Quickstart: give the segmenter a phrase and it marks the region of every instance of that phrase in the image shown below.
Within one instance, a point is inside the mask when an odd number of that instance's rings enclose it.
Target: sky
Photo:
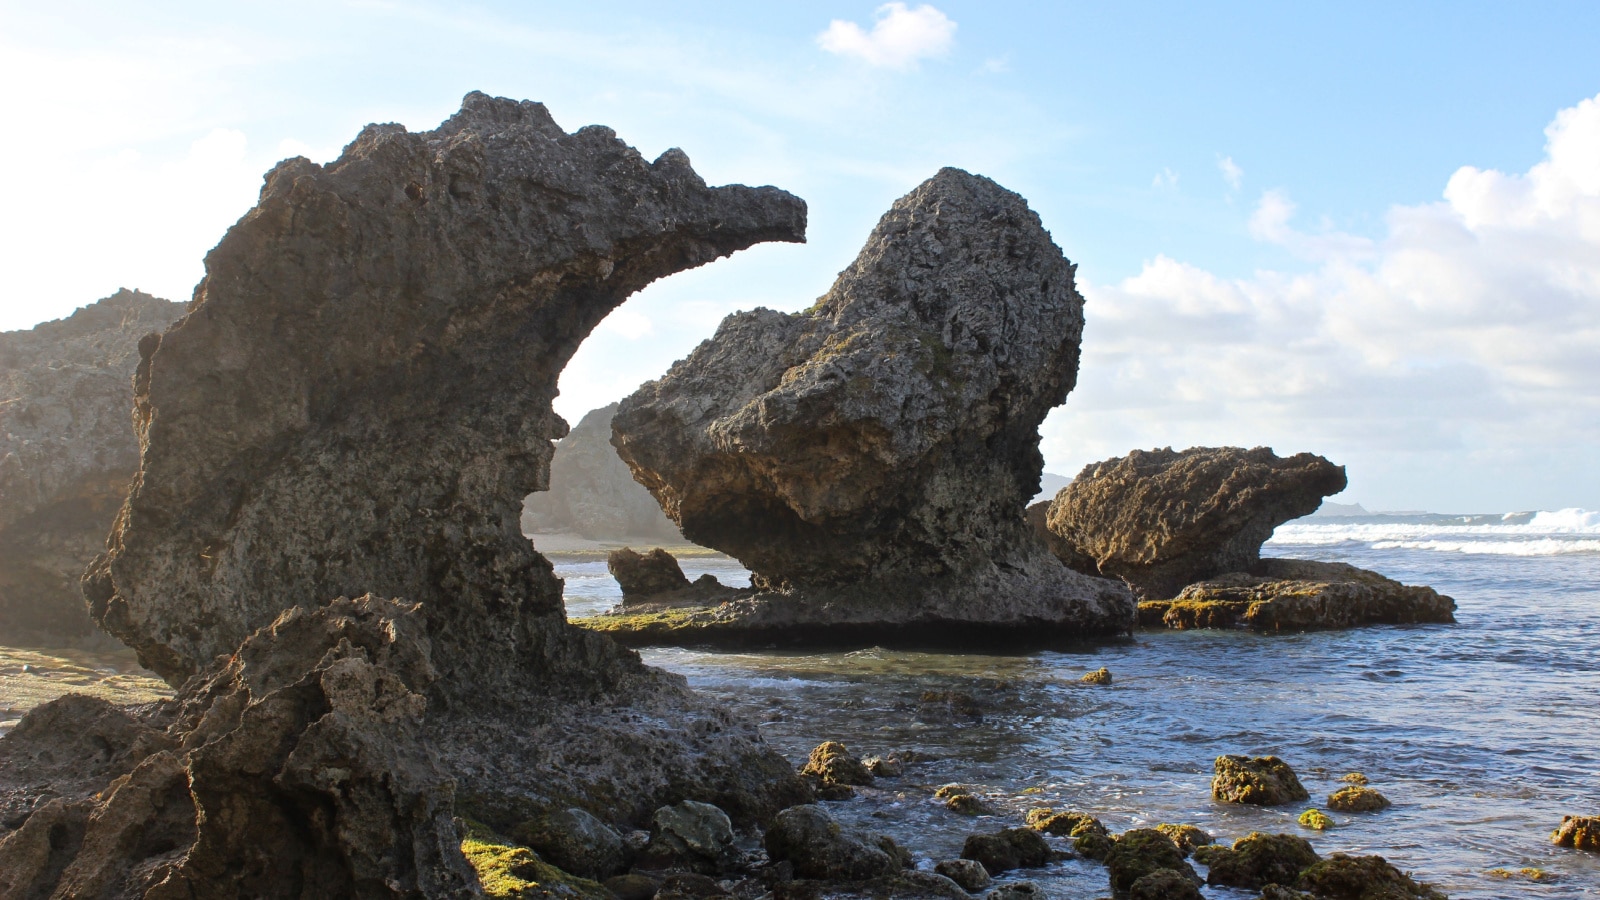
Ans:
[[[655,284],[611,313],[564,372],[557,408],[570,422],[661,374],[739,308],[803,309],[824,293],[892,202],[946,164],[987,175],[1026,197],[1077,269],[1087,315],[1079,386],[1041,428],[1048,470],[1065,474],[1136,448],[1228,444],[1320,453],[1347,467],[1351,488],[1335,499],[1377,508],[1466,512],[1600,507],[1600,57],[1600,3],[1078,3],[388,2],[0,2],[0,170],[9,173],[0,223],[0,329],[27,328],[126,287],[186,300],[203,274],[203,256],[253,203],[265,170],[289,155],[327,163],[369,121],[431,130],[472,90],[543,102],[566,129],[604,123],[650,158],[680,146],[709,183],[777,184],[809,201],[809,243],[758,247]]]

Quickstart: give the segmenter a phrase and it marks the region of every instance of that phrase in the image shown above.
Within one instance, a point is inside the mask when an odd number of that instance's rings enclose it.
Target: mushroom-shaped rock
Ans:
[[[1090,465],[1050,503],[1046,526],[1071,549],[1057,554],[1069,565],[1093,564],[1090,573],[1126,579],[1142,599],[1169,599],[1190,583],[1229,572],[1248,571],[1259,559],[1260,548],[1280,523],[1315,512],[1323,497],[1345,489],[1344,468],[1307,452],[1281,459],[1268,448],[1201,448],[1178,452],[1168,449],[1144,451]]]
[[[965,639],[988,628],[1090,634],[1120,633],[1131,628],[1135,610],[1122,585],[1072,572],[1057,561],[1024,521],[1024,506],[1038,488],[1042,467],[1037,426],[1076,384],[1083,301],[1074,286],[1074,271],[1023,198],[982,177],[946,168],[897,202],[881,220],[860,255],[815,307],[794,315],[762,309],[732,315],[687,358],[625,400],[612,423],[618,452],[690,540],[731,554],[752,570],[760,594],[724,608],[722,619],[685,638],[749,642],[762,631],[865,633],[904,639],[931,632]]]
[[[614,822],[640,821],[658,806],[689,796],[712,798],[738,820],[762,819],[806,795],[802,783],[756,731],[610,641],[565,623],[560,581],[518,528],[522,497],[546,486],[553,440],[567,431],[550,406],[561,370],[592,327],[648,282],[767,240],[802,240],[805,204],[776,188],[707,187],[677,150],[649,162],[601,126],[566,134],[540,105],[473,94],[438,130],[414,134],[397,125],[369,126],[329,165],[289,159],[270,171],[258,202],[211,252],[189,313],[163,335],[142,339],[133,395],[141,464],[107,547],[84,584],[94,617],[172,684],[190,684],[184,708],[208,711],[170,724],[197,807],[198,842],[164,850],[184,856],[187,895],[281,894],[235,881],[240,871],[300,869],[331,895],[363,895],[341,883],[409,885],[425,895],[446,896],[463,870],[453,812],[505,833],[535,810],[577,807]],[[249,644],[281,623],[322,622],[314,657],[275,638]],[[137,872],[161,872],[160,860],[137,860]],[[224,798],[237,816],[207,812]]]
[[[1253,758],[1239,755],[1223,755],[1215,759],[1212,792],[1214,799],[1224,802],[1268,806],[1274,806],[1309,799],[1309,795],[1290,766],[1276,756],[1257,757]]]
[[[141,337],[164,329],[182,314],[185,305],[124,289],[66,317],[28,330],[0,333],[0,633],[8,643],[47,641],[55,643],[99,635],[85,604],[79,581],[90,562],[101,552],[138,464],[139,449],[132,422],[134,373]]]

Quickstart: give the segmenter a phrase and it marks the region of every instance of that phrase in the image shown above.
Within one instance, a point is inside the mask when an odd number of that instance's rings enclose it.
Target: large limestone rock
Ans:
[[[269,172],[260,200],[211,253],[191,314],[161,337],[143,340],[135,388],[141,470],[87,589],[96,618],[181,691],[179,716],[151,722],[171,744],[127,774],[138,795],[112,815],[122,789],[61,801],[54,828],[37,810],[0,842],[0,859],[34,859],[27,894],[65,891],[130,879],[106,895],[187,896],[309,896],[313,886],[341,896],[446,896],[474,890],[455,842],[452,811],[507,833],[539,813],[572,808],[636,825],[658,806],[688,797],[717,804],[738,819],[763,819],[807,792],[751,726],[691,694],[682,679],[643,666],[635,654],[565,623],[559,581],[517,527],[522,497],[546,484],[552,441],[567,429],[550,407],[560,370],[594,324],[645,283],[766,240],[802,240],[805,205],[775,188],[706,187],[676,150],[650,164],[603,127],[564,133],[541,106],[470,94],[459,113],[430,133],[371,125],[329,166],[290,159]],[[140,815],[164,838],[152,846],[134,839]],[[89,840],[101,821],[121,823],[118,835]],[[190,814],[172,789],[187,782]]]
[[[1169,448],[1152,451],[1137,450],[1127,456],[1090,465],[1052,501],[1047,514],[1047,528],[1062,540],[1055,552],[1068,564],[1088,572],[1125,579],[1143,599],[1170,599],[1188,584],[1225,573],[1249,571],[1260,559],[1260,548],[1280,523],[1315,512],[1323,497],[1345,489],[1345,469],[1308,452],[1281,459],[1268,448],[1203,447],[1177,452]]]
[[[184,305],[124,289],[61,320],[44,323],[30,330],[0,333],[0,643],[76,640],[99,634],[88,614],[79,583],[87,564],[100,552],[138,464],[138,448],[131,421],[133,400],[132,377],[138,358],[138,342],[146,333],[163,330],[183,312]]]
[[[588,412],[557,445],[550,467],[550,490],[530,495],[524,503],[523,528],[530,534],[541,531],[571,532],[593,540],[621,540],[645,538],[673,541],[682,540],[675,525],[665,516],[649,492],[636,481],[611,444],[611,423],[619,404],[614,404]]]
[[[1133,623],[1133,603],[1120,585],[1071,572],[1054,559],[1024,521],[1024,507],[1040,484],[1039,424],[1076,383],[1083,301],[1074,288],[1074,270],[1022,198],[985,178],[947,168],[898,201],[882,219],[859,256],[815,307],[794,315],[762,309],[732,315],[693,354],[625,400],[612,423],[619,454],[690,540],[731,554],[752,570],[760,595],[723,608],[697,635],[854,631],[904,637],[936,631],[974,635],[986,627],[1080,634],[1122,633]]]

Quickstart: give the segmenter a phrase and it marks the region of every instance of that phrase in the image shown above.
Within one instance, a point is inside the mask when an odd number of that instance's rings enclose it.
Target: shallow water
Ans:
[[[1426,522],[1391,528],[1297,523],[1281,529],[1268,554],[1349,562],[1412,583],[1428,583],[1458,600],[1457,626],[1389,627],[1275,636],[1229,631],[1141,632],[1134,641],[1000,656],[873,650],[845,653],[723,653],[658,648],[643,655],[759,722],[770,743],[796,762],[821,740],[841,740],[860,756],[910,748],[940,757],[831,808],[838,816],[890,833],[924,860],[955,856],[968,832],[1014,826],[1033,805],[1090,811],[1115,830],[1161,822],[1193,822],[1228,842],[1256,829],[1303,834],[1321,852],[1377,853],[1456,898],[1585,897],[1600,895],[1600,855],[1554,848],[1548,837],[1564,813],[1600,813],[1600,545],[1580,515],[1577,532],[1477,524]],[[1213,758],[1223,753],[1278,754],[1293,766],[1312,795],[1311,803],[1269,810],[1216,804],[1208,794]],[[1319,806],[1349,771],[1364,772],[1395,806],[1374,814],[1331,814],[1340,827],[1321,834],[1300,829],[1294,819],[1307,805]],[[617,588],[600,563],[559,564],[572,616],[593,614],[618,602]],[[1103,867],[1075,860],[1012,876],[1036,881],[1054,897],[1098,897],[1110,893]],[[947,781],[971,785],[1002,813],[978,821],[948,811],[930,795]],[[970,694],[981,715],[919,701],[927,690]],[[708,570],[734,584],[743,571],[729,560],[685,560],[689,578]],[[1109,688],[1080,685],[1078,676],[1104,664],[1116,678]],[[1493,877],[1488,870],[1544,869],[1548,881]],[[1530,546],[1494,547],[1538,541],[1567,542],[1542,553]],[[1206,888],[1207,897],[1250,897],[1255,893]]]

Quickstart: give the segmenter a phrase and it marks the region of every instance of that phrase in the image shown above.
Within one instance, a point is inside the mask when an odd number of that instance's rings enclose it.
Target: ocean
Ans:
[[[1300,520],[1279,527],[1264,554],[1352,563],[1409,583],[1430,585],[1456,599],[1458,623],[1274,635],[1234,631],[1139,632],[1129,641],[1004,655],[868,649],[840,653],[644,651],[646,661],[676,672],[762,726],[766,739],[796,763],[823,740],[839,740],[861,756],[910,749],[936,758],[829,808],[846,822],[889,833],[925,863],[958,855],[966,834],[1015,826],[1032,806],[1088,811],[1117,831],[1164,822],[1195,824],[1228,843],[1253,831],[1300,833],[1320,852],[1376,853],[1455,898],[1600,896],[1600,855],[1557,848],[1548,839],[1564,814],[1600,815],[1600,512],[1571,509],[1500,516],[1422,515]],[[1225,753],[1280,756],[1293,766],[1312,796],[1310,803],[1269,809],[1223,805],[1209,798],[1213,759]],[[1295,819],[1308,805],[1320,807],[1348,772],[1362,772],[1394,805],[1376,814],[1330,813],[1338,826],[1322,833],[1301,829]],[[1104,868],[1088,860],[1071,860],[1005,878],[1031,880],[1055,898],[1093,898],[1110,893]],[[598,612],[621,599],[602,562],[558,562],[572,616]],[[966,784],[998,813],[975,819],[950,812],[931,796],[937,785]],[[746,574],[731,559],[684,559],[689,578],[710,571],[727,583],[745,583]],[[1104,665],[1115,675],[1109,688],[1079,684],[1080,675]],[[1255,892],[1206,888],[1207,897],[1255,897]]]

